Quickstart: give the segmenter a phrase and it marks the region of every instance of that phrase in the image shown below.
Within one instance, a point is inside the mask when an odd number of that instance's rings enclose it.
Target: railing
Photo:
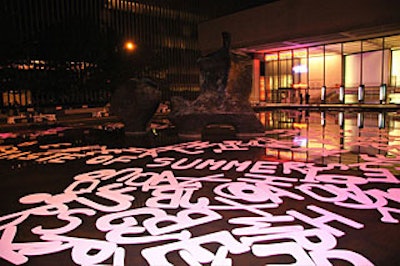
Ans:
[[[400,104],[400,87],[386,87],[386,94],[381,98],[381,90],[380,86],[370,86],[362,88],[361,94],[359,87],[348,87],[344,88],[344,94],[342,99],[340,99],[340,87],[327,87],[324,100],[321,96],[321,87],[312,87],[308,89],[277,89],[267,93],[265,102],[278,103],[319,104],[323,103],[330,104],[337,104],[341,103],[348,104],[360,103],[369,104],[390,104],[388,103]]]

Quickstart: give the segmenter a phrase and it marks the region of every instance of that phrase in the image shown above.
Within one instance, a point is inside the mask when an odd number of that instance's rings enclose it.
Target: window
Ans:
[[[392,65],[391,70],[392,68],[391,75],[391,86],[398,87],[400,87],[400,50],[397,50],[392,52]]]
[[[324,67],[323,46],[316,46],[318,47],[313,47],[309,48],[309,85],[311,89],[315,89],[316,88],[320,89],[324,84]]]

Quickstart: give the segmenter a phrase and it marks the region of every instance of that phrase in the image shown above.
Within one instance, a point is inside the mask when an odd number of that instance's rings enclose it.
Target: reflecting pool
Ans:
[[[397,112],[379,112],[292,110],[277,110],[257,113],[258,117],[265,127],[265,135],[246,139],[236,139],[230,132],[225,140],[222,134],[216,139],[185,141],[179,139],[173,126],[153,125],[151,131],[144,135],[125,135],[120,124],[109,124],[98,126],[55,127],[44,129],[30,129],[0,133],[0,265],[7,265],[187,265],[293,265],[395,265],[400,263],[397,253],[400,242],[399,220],[400,216],[400,118]]]
[[[258,114],[260,120],[266,126],[266,134],[282,142],[286,141],[291,142],[291,149],[280,148],[274,149],[267,148],[266,154],[282,160],[293,160],[298,161],[327,163],[342,162],[358,162],[366,155],[377,155],[389,157],[397,155],[398,149],[400,130],[400,115],[396,112],[380,112],[332,111],[304,111],[282,110],[283,111],[266,112],[262,112]],[[274,134],[278,129],[285,133]]]

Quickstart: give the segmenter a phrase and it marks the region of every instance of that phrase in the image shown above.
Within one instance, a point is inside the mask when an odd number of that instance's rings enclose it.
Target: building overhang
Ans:
[[[267,43],[251,45],[251,44],[245,47],[239,47],[234,49],[245,53],[268,53],[285,50],[304,48],[306,47],[345,42],[389,36],[399,35],[392,44],[385,46],[394,49],[400,48],[400,24],[395,24],[393,25],[388,25],[364,29],[358,29],[323,35],[295,38],[283,41],[279,41]]]
[[[397,13],[400,8],[400,1],[355,0],[350,1],[346,0],[327,1],[311,0],[281,0],[261,6],[199,24],[199,43],[200,49],[204,54],[217,49],[221,46],[221,32],[226,31],[232,34],[232,48],[247,53],[262,53],[335,43],[387,36],[400,34],[400,17]],[[400,46],[400,41],[396,46]]]

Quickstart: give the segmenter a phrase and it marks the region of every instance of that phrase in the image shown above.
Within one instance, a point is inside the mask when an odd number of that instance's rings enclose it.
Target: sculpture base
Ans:
[[[220,127],[222,134],[227,132],[227,129],[231,128],[230,132],[226,137],[233,137],[237,139],[247,139],[259,136],[264,136],[265,129],[254,113],[219,113],[215,114],[193,113],[195,114],[190,114],[174,117],[174,121],[179,121],[178,123],[174,123],[178,132],[178,137],[185,139],[200,139],[204,138],[206,131],[213,128]]]

